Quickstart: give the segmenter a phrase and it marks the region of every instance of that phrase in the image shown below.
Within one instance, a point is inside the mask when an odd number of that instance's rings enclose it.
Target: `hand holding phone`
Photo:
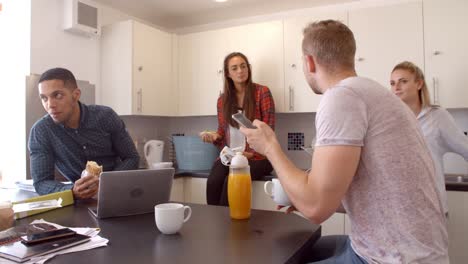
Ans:
[[[249,119],[242,113],[235,113],[237,114],[233,114],[232,117],[236,122],[246,128],[252,129],[256,129],[258,127],[255,127]]]
[[[76,234],[76,232],[68,228],[62,228],[64,229],[59,229],[51,230],[43,232],[30,234],[25,236],[21,236],[22,243],[28,245],[30,245],[55,239],[74,235]]]

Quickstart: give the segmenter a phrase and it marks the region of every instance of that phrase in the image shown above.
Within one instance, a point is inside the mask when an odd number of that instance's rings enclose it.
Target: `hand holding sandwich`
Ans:
[[[76,181],[72,190],[73,194],[76,199],[84,199],[91,198],[97,194],[99,185],[99,176],[102,171],[102,166],[99,166],[96,162],[92,161],[87,161],[86,167],[83,171],[80,179]]]

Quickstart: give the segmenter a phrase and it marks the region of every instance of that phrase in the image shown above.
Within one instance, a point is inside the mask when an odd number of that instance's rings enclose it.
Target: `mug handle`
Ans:
[[[271,197],[273,197],[272,188],[273,188],[272,184],[273,186],[273,182],[271,181],[267,181],[266,183],[265,181],[264,188],[264,192]],[[269,188],[270,190],[270,191],[268,190]],[[272,187],[269,187],[270,186]]]
[[[192,211],[190,207],[188,206],[184,206],[184,213],[185,215],[185,211],[188,210],[188,214],[187,215],[184,219],[183,221],[184,223],[188,221],[190,219]]]

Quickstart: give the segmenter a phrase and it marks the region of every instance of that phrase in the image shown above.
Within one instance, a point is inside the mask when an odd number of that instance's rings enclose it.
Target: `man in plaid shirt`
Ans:
[[[99,177],[87,176],[80,178],[87,161],[94,161],[103,166],[103,171],[116,170],[130,170],[138,168],[139,156],[131,138],[126,130],[124,123],[112,109],[108,107],[95,105],[85,105],[79,101],[81,92],[77,85],[75,78],[69,70],[61,68],[54,68],[43,73],[39,81],[39,94],[43,105],[48,114],[36,122],[31,130],[29,142],[31,173],[36,191],[42,195],[71,189],[76,199],[83,199],[92,197],[98,192]],[[64,184],[55,180],[55,168],[73,184]]]

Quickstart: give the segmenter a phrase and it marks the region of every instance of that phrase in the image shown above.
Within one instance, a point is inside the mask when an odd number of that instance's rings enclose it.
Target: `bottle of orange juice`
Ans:
[[[235,156],[231,159],[230,172],[228,178],[228,198],[230,211],[230,215],[232,219],[247,219],[250,217],[251,205],[251,180],[250,169],[247,158],[241,152],[237,152]]]

